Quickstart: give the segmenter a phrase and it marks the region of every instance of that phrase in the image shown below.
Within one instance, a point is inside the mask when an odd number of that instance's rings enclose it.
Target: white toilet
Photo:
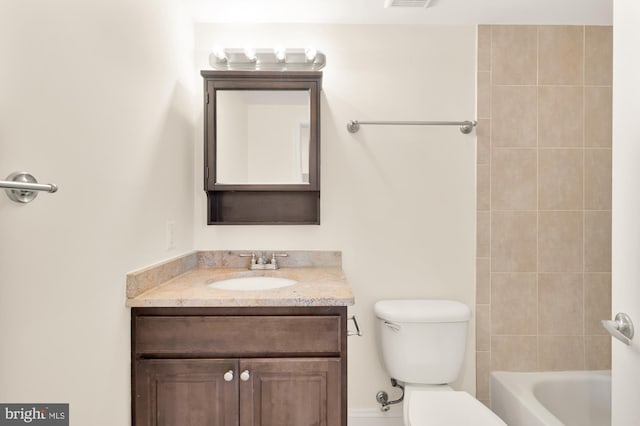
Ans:
[[[374,306],[377,323],[380,350],[385,367],[391,377],[405,384],[403,417],[405,426],[491,426],[506,425],[502,420],[483,404],[466,392],[455,391],[447,385],[458,378],[464,358],[468,323],[471,315],[470,309],[463,303],[449,300],[386,300],[378,301]]]

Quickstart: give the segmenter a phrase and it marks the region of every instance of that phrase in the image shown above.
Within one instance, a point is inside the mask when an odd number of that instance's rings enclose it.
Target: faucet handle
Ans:
[[[242,257],[251,257],[251,264],[255,264],[256,262],[256,255],[253,251],[252,253],[240,253],[239,256]]]
[[[274,265],[275,268],[278,269],[278,263],[276,258],[279,257],[288,257],[288,254],[286,253],[279,253],[273,252],[271,258],[271,264]]]
[[[276,261],[276,257],[288,257],[288,254],[286,253],[279,253],[273,252],[271,258],[272,263]]]

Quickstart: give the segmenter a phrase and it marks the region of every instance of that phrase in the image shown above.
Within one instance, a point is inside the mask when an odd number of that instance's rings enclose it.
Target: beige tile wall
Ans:
[[[599,324],[599,320],[611,317],[611,134],[612,28],[586,26],[479,26],[478,30],[477,227],[477,398],[490,404],[489,374],[493,370],[542,371],[610,368],[610,339]]]

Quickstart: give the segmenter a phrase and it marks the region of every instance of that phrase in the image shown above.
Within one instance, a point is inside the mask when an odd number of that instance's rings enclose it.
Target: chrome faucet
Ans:
[[[241,257],[252,257],[248,269],[251,270],[276,270],[280,268],[277,261],[277,257],[286,257],[289,255],[286,253],[280,253],[272,252],[270,260],[266,254],[267,253],[259,252],[257,256],[255,252],[249,253],[242,253],[238,255]]]

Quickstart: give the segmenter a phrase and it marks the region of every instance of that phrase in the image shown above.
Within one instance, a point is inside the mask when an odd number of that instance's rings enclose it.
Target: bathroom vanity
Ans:
[[[247,259],[241,259],[236,252],[198,252],[131,274],[127,276],[128,306],[132,307],[132,359],[132,414],[134,426],[146,425],[302,426],[309,425],[346,426],[347,350],[347,306],[353,304],[353,297],[340,267],[340,253],[333,252],[290,252],[290,257],[282,261],[282,269],[271,271],[247,271]],[[216,284],[224,280],[257,277],[286,277],[296,284],[265,290],[257,289],[240,291],[216,288]]]

